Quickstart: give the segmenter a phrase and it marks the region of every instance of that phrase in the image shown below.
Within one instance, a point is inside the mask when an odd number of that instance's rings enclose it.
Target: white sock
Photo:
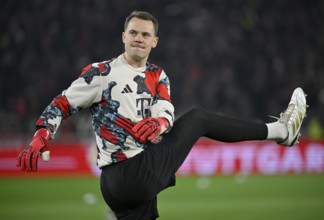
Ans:
[[[280,141],[278,142],[285,140],[287,138],[288,134],[288,132],[286,126],[284,124],[277,121],[278,122],[268,123],[266,125],[268,129],[268,133],[267,140],[271,140]]]

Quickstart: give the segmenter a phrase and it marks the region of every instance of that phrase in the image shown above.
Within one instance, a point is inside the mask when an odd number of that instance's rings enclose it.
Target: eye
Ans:
[[[151,37],[151,34],[147,32],[145,32],[141,35],[143,35],[143,37],[148,38],[146,37]]]
[[[137,32],[134,30],[130,30],[129,33],[130,35],[135,36],[137,35]]]

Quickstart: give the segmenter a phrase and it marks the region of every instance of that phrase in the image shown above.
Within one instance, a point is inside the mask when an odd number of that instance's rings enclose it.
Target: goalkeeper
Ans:
[[[89,65],[83,69],[79,77],[70,86],[54,99],[44,111],[36,123],[36,132],[30,145],[21,152],[17,159],[17,165],[24,171],[37,171],[37,160],[39,155],[49,150],[49,141],[53,139],[62,121],[66,119],[71,115],[85,108],[90,108],[98,152],[97,163],[102,170],[100,183],[103,197],[118,219],[138,219],[142,220],[158,218],[157,201],[157,194],[167,188],[175,185],[175,174],[186,158],[196,141],[203,136],[216,140],[226,142],[234,142],[250,140],[272,140],[281,145],[288,146],[294,145],[298,140],[300,128],[306,113],[306,101],[302,88],[295,89],[287,108],[280,116],[278,121],[268,124],[251,122],[219,116],[214,113],[199,108],[190,110],[174,122],[174,109],[170,97],[170,84],[166,72],[161,68],[147,61],[152,48],[156,48],[158,41],[158,22],[149,12],[134,11],[126,19],[122,36],[125,52],[114,59]]]

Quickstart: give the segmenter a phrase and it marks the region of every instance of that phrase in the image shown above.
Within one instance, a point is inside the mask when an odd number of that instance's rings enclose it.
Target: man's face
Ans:
[[[125,51],[128,56],[135,61],[144,61],[146,62],[150,52],[152,48],[156,47],[159,38],[155,36],[154,30],[154,26],[153,22],[148,20],[144,20],[134,17],[129,22],[126,30],[122,34],[122,39],[125,46]]]

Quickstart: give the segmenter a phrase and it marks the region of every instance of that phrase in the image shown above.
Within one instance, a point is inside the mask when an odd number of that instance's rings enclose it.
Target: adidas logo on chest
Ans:
[[[121,92],[122,94],[129,93],[133,93],[133,91],[127,83],[126,85]]]

